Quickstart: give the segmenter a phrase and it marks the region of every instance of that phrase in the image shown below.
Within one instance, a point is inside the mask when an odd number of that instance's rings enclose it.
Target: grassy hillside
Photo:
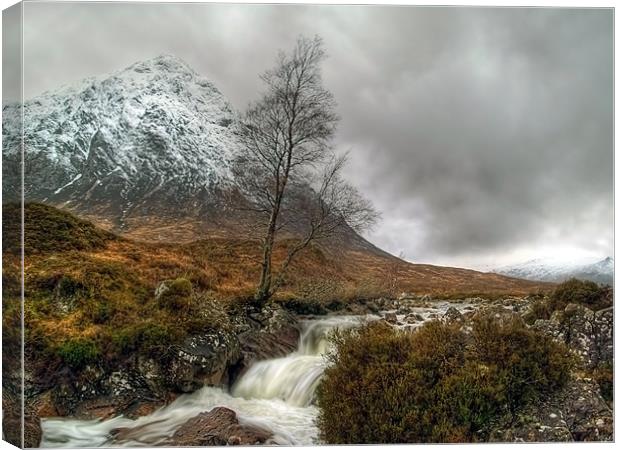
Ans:
[[[102,356],[117,357],[139,348],[146,350],[161,343],[162,335],[171,343],[200,327],[226,326],[223,311],[250,297],[259,274],[259,244],[253,241],[227,238],[214,238],[183,244],[145,243],[118,237],[56,208],[39,204],[27,204],[25,214],[26,231],[25,272],[25,308],[27,351],[46,356],[48,365],[66,363],[77,366]],[[545,289],[548,285],[512,279],[494,274],[483,274],[473,271],[412,264],[361,250],[336,252],[314,246],[308,249],[292,266],[287,280],[275,301],[284,301],[293,298],[343,302],[388,295],[401,291],[447,296],[470,295],[519,295]],[[4,320],[8,330],[18,311],[20,249],[11,235],[19,235],[20,211],[17,205],[4,205],[3,230],[8,238],[3,250]],[[175,280],[173,296],[167,299],[155,295],[157,287],[165,280]],[[291,240],[279,242],[275,255],[276,262],[283,260]]]

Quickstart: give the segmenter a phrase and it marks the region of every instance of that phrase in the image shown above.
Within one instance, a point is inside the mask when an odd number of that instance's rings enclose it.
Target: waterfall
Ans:
[[[269,430],[273,434],[271,444],[294,445],[315,445],[318,434],[315,423],[318,410],[313,404],[316,390],[325,367],[324,355],[328,350],[328,336],[330,331],[336,328],[348,328],[359,326],[364,318],[359,316],[335,316],[314,320],[303,321],[298,350],[284,357],[254,363],[233,386],[230,393],[219,388],[205,387],[193,393],[180,396],[173,402],[149,415],[134,420],[121,417],[104,420],[80,420],[60,418],[42,419],[43,436],[41,447],[155,446],[160,445],[182,425],[194,416],[218,406],[228,407],[237,413],[239,421]],[[114,440],[110,434],[114,428],[127,428],[123,441]],[[367,319],[376,318],[368,315]]]

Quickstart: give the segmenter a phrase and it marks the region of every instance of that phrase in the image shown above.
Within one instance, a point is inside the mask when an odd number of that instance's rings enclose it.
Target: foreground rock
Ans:
[[[241,357],[231,369],[231,382],[245,371],[255,361],[280,357],[284,356],[296,350],[299,342],[300,333],[296,317],[287,310],[269,304],[261,311],[253,311],[248,314],[248,320],[237,323],[235,328],[238,335]]]
[[[271,437],[271,433],[258,427],[240,424],[234,411],[224,407],[218,407],[208,412],[204,412],[191,419],[179,428],[163,445],[168,446],[210,446],[266,444]]]
[[[532,327],[553,336],[564,343],[582,358],[587,368],[593,368],[605,364],[613,363],[613,307],[606,308],[595,312],[585,306],[571,303],[567,305],[563,311],[555,311],[549,320],[537,320]]]
[[[498,426],[490,433],[490,442],[547,442],[570,441],[613,441],[613,413],[602,398],[600,394],[598,385],[589,379],[574,379],[564,388],[539,404],[531,405],[518,413],[516,419]]]
[[[174,354],[170,364],[165,370],[168,374],[168,382],[175,391],[186,392],[192,392],[205,385],[226,385],[230,382],[229,368],[240,360],[241,356],[239,342],[233,332],[218,331],[188,338],[183,344],[173,349]]]

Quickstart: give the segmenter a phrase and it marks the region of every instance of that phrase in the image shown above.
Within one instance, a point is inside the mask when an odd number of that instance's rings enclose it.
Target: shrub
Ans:
[[[541,299],[536,299],[530,303],[529,309],[523,318],[527,324],[533,324],[536,320],[540,319],[547,320],[550,318],[553,311],[548,298],[543,298]]]
[[[177,279],[165,282],[157,296],[160,307],[174,311],[179,311],[188,310],[191,305],[191,298],[193,291],[191,282],[185,278],[177,278]]]
[[[530,304],[530,309],[524,317],[524,319],[529,325],[540,319],[549,320],[554,311],[563,311],[569,303],[580,304],[596,311],[596,310],[607,307],[612,305],[612,295],[608,295],[609,288],[601,287],[591,281],[584,281],[573,278],[558,285],[549,297],[545,297],[537,296]]]
[[[113,309],[109,303],[104,300],[97,301],[93,301],[88,308],[84,309],[84,316],[94,324],[104,324],[108,322],[112,318],[113,314]]]
[[[474,321],[473,334],[473,344],[471,348],[473,360],[485,365],[497,384],[503,388],[499,399],[504,401],[510,413],[515,413],[520,406],[556,389],[565,383],[575,363],[575,359],[566,348],[545,334],[528,329],[520,319],[514,318],[506,323],[499,323],[490,316],[483,315]]]
[[[580,304],[591,307],[597,305],[604,290],[595,283],[591,281],[584,281],[573,278],[558,285],[552,294],[550,300],[550,305],[553,310],[561,310],[565,308],[567,304],[572,303]]]
[[[317,392],[320,411],[318,422],[321,438],[329,444],[360,443],[471,442],[485,439],[488,426],[493,419],[515,412],[517,408],[562,385],[566,380],[574,361],[567,349],[541,334],[527,329],[522,322],[496,323],[490,318],[484,317],[473,323],[473,331],[469,336],[458,325],[435,321],[427,323],[413,333],[398,331],[381,322],[372,323],[359,329],[339,332],[332,337],[334,349],[328,358],[330,362]]]
[[[182,338],[183,334],[178,328],[164,324],[152,322],[144,322],[125,327],[112,334],[111,338],[114,352],[120,354],[130,354],[136,351],[143,352],[147,354],[160,354],[163,349],[179,342]]]
[[[97,361],[101,353],[99,346],[94,340],[87,338],[79,338],[69,340],[61,345],[58,349],[58,354],[66,364],[75,369],[80,369]]]

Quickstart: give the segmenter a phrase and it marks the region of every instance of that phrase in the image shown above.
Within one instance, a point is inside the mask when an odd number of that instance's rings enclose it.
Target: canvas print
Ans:
[[[2,438],[17,447],[115,447],[613,441],[613,282],[613,8],[528,8],[109,2],[22,2],[3,11],[2,210]]]

